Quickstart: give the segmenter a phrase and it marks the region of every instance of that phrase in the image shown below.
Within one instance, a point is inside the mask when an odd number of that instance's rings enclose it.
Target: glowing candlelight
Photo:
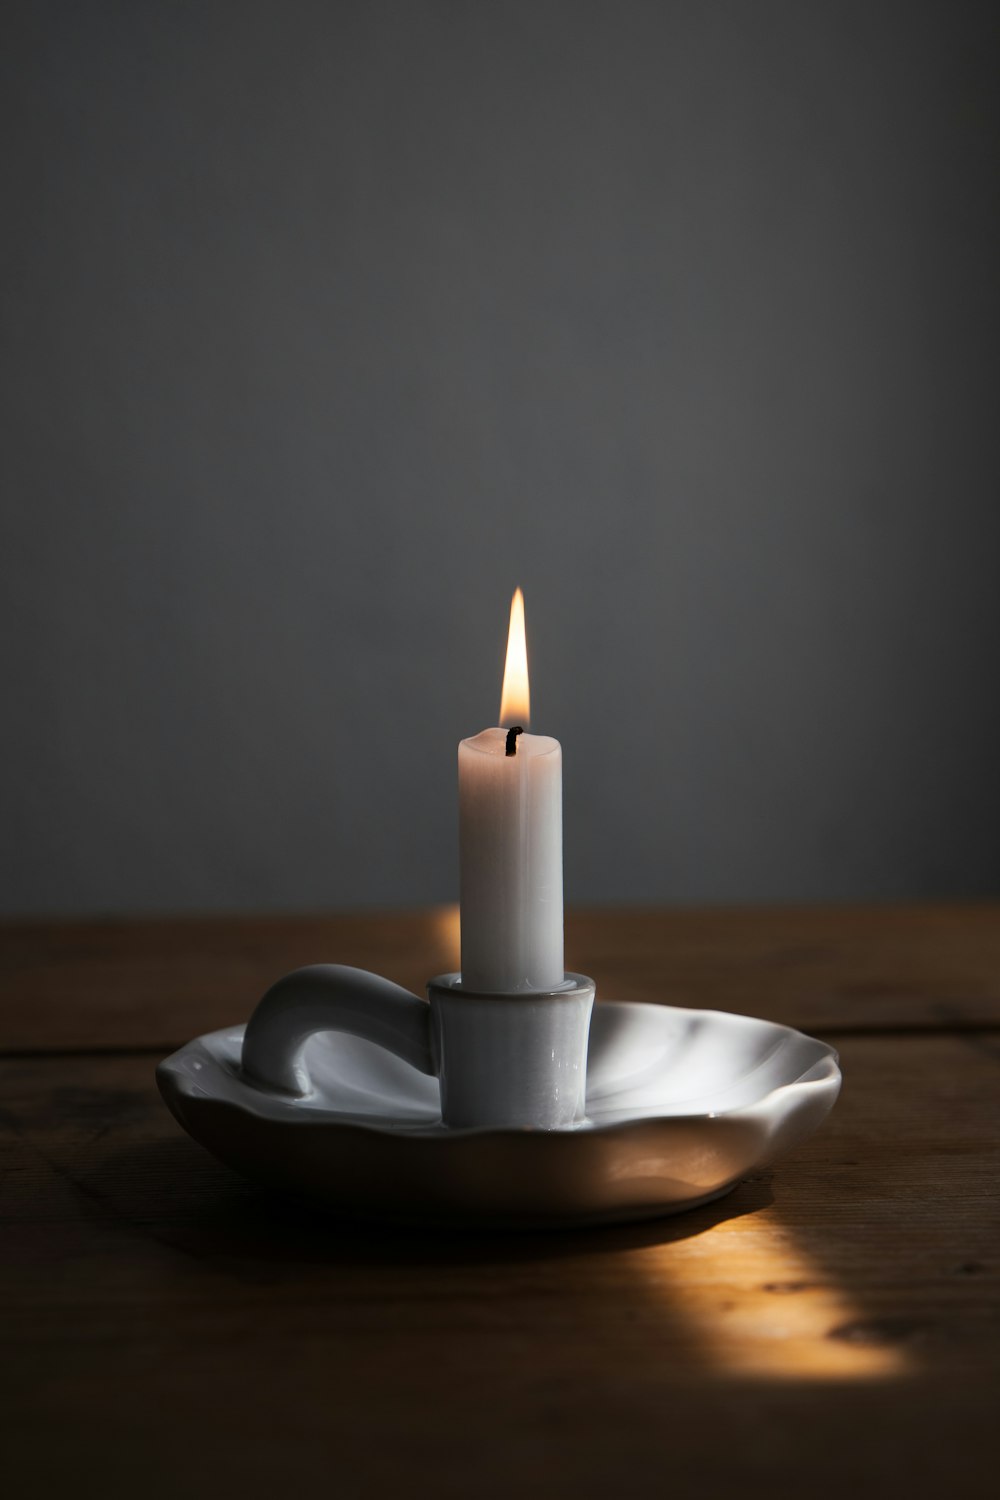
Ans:
[[[512,599],[510,614],[507,649],[501,699],[499,722],[505,729],[519,724],[525,729],[530,728],[530,698],[523,593],[518,587]]]

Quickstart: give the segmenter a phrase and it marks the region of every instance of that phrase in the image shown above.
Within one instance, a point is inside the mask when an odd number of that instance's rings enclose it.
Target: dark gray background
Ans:
[[[564,741],[567,893],[574,900],[682,901],[955,896],[1000,891],[998,398],[998,6],[948,3],[329,3],[74,3],[3,6],[2,464],[2,910],[13,912],[418,904],[456,895],[455,743],[496,720],[509,593],[525,586],[537,728]]]

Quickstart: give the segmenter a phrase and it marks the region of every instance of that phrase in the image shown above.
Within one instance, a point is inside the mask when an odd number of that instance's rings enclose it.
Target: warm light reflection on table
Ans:
[[[904,1350],[878,1342],[878,1326],[845,1290],[830,1284],[830,1275],[779,1223],[763,1215],[735,1218],[689,1240],[655,1246],[638,1253],[642,1275],[688,1324],[703,1350],[704,1361],[723,1374],[769,1380],[883,1380],[909,1374],[913,1365]]]

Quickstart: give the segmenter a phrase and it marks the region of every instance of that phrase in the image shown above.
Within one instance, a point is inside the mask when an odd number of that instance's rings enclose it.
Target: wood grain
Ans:
[[[585,911],[568,913],[567,964],[597,979],[599,997],[709,1007],[765,1016],[817,1033],[1000,1026],[1000,906],[703,911]],[[428,977],[458,967],[458,914],[449,907],[433,911],[362,915],[6,924],[0,928],[0,1051],[119,1047],[167,1052],[196,1035],[245,1019],[263,990],[283,973],[308,962],[336,961],[373,969],[420,993]]]
[[[999,1144],[980,1129],[995,1104],[1000,1065],[994,1052],[958,1038],[910,1037],[901,1046],[859,1036],[844,1046],[848,1090],[826,1129],[795,1156],[712,1208],[640,1228],[528,1237],[429,1237],[351,1228],[245,1186],[179,1133],[157,1100],[146,1058],[52,1059],[4,1063],[5,1297],[9,1439],[28,1473],[42,1456],[54,1487],[88,1465],[111,1466],[111,1492],[139,1473],[144,1494],[191,1493],[191,1443],[206,1471],[262,1494],[335,1466],[340,1494],[394,1493],[410,1484],[414,1462],[435,1476],[434,1493],[460,1495],[474,1464],[488,1467],[469,1494],[521,1494],[526,1464],[544,1466],[550,1493],[596,1496],[628,1479],[615,1493],[656,1493],[680,1465],[705,1483],[791,1482],[815,1443],[825,1450],[813,1492],[835,1494],[864,1460],[867,1494],[893,1478],[915,1494],[926,1475],[971,1482],[991,1434],[1000,1367]],[[940,1445],[952,1430],[979,1449],[944,1457]],[[904,1426],[922,1419],[934,1425],[921,1437]]]
[[[38,1055],[0,1060],[0,1423],[0,1471],[9,1493],[261,1497],[304,1488],[359,1500],[382,1496],[495,1497],[768,1496],[988,1496],[995,1492],[1000,1358],[1000,1038],[997,1034],[996,909],[900,911],[587,914],[570,924],[576,958],[626,998],[674,998],[827,1023],[839,1029],[846,1088],[830,1121],[806,1147],[709,1208],[644,1226],[546,1235],[421,1235],[356,1227],[246,1186],[179,1132],[154,1091],[153,1056],[112,1049],[167,1043],[245,1013],[245,999],[280,969],[320,954],[375,964],[404,982],[448,965],[449,915],[18,926],[4,960],[4,1031]],[[109,1049],[106,1055],[61,1055],[74,1044]]]

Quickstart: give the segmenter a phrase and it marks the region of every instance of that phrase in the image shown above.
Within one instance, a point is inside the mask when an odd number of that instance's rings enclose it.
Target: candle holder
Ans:
[[[828,1045],[783,1026],[755,1018],[650,1003],[594,1002],[593,981],[573,974],[549,992],[498,994],[468,992],[454,973],[429,981],[428,1002],[372,973],[322,964],[292,973],[267,992],[248,1023],[198,1038],[159,1064],[156,1080],[179,1124],[221,1160],[264,1185],[313,1197],[337,1212],[394,1223],[520,1228],[553,1227],[640,1219],[688,1209],[718,1197],[814,1131],[835,1102],[841,1082],[836,1052]]]
[[[579,1123],[585,1114],[588,1038],[595,991],[594,982],[582,975],[567,974],[562,984],[549,990],[488,993],[468,990],[456,972],[428,982],[428,1003],[377,975],[341,965],[315,965],[288,974],[265,994],[247,1025],[242,1052],[242,1071],[255,1085],[302,1098],[314,1092],[306,1061],[306,1045],[317,1032],[340,1032],[367,1039],[440,1081],[442,1123],[450,1127],[556,1129]]]

